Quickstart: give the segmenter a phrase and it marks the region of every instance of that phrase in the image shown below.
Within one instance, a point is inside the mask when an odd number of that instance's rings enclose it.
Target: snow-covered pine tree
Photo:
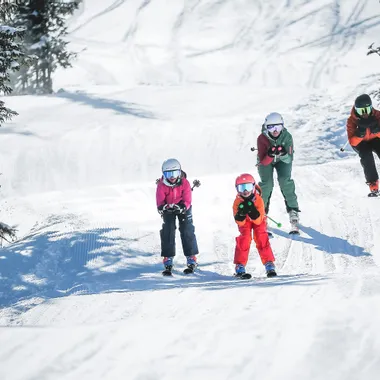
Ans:
[[[66,25],[67,17],[72,14],[78,7],[81,0],[62,0],[58,1],[38,0],[19,0],[16,13],[14,19],[13,26],[26,28],[25,41],[28,53],[36,57],[36,59],[31,67],[22,67],[14,83],[15,90],[19,93],[27,93],[31,94],[42,93],[53,93],[53,88],[52,75],[58,66],[66,68],[71,66],[70,60],[76,55],[66,49],[68,42],[64,40],[67,35],[67,27]]]
[[[28,59],[23,52],[22,43],[21,43],[24,31],[23,30],[0,24],[0,94],[8,95],[12,92],[12,88],[9,85],[10,72],[19,70],[20,65],[25,63]],[[8,120],[18,113],[6,107],[4,102],[0,100],[0,126],[7,120]]]

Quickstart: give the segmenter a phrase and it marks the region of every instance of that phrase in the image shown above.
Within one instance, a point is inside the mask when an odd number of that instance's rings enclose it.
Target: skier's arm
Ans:
[[[189,181],[185,178],[183,178],[182,181],[183,189],[182,196],[182,200],[185,205],[187,210],[190,208],[192,201],[192,194],[191,187]]]
[[[348,140],[351,146],[356,146],[362,141],[364,136],[362,137],[357,136],[357,125],[355,122],[353,117],[351,116],[350,116],[347,121],[347,134]]]
[[[268,152],[270,145],[270,143],[267,137],[262,133],[263,134],[260,134],[257,140],[258,158],[259,164],[264,165],[264,166],[268,165],[273,162],[273,157],[268,156]]]
[[[292,162],[293,158],[294,147],[292,135],[288,132],[287,131],[288,134],[284,142],[284,148],[287,154],[280,156],[282,162],[287,163],[287,164]]]
[[[239,226],[243,226],[246,222],[246,216],[242,217],[238,214],[238,211],[240,203],[242,203],[242,198],[241,200],[238,196],[234,201],[233,206],[233,214],[235,221],[238,225]]]
[[[264,221],[265,213],[264,201],[260,195],[256,195],[256,200],[255,198],[254,204],[259,214],[259,216],[255,219],[251,219],[253,223],[258,225],[262,223]]]
[[[165,199],[166,197],[164,185],[161,180],[160,180],[157,185],[156,192],[156,204],[158,208],[166,203]]]

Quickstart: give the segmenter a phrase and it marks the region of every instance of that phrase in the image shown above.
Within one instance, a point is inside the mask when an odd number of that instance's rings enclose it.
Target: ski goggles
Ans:
[[[181,173],[181,170],[177,169],[179,170],[164,171],[163,174],[166,179],[175,178],[176,178],[180,177]]]
[[[270,124],[266,126],[267,130],[270,132],[280,132],[283,128],[284,125],[282,124]]]
[[[245,184],[240,184],[236,186],[237,190],[239,193],[243,193],[245,191],[249,191],[247,192],[253,191],[255,185],[252,183],[243,183]]]
[[[356,109],[357,114],[361,116],[361,115],[365,114],[369,115],[370,114],[372,110],[372,106],[370,105],[371,106],[361,107],[355,107],[355,111]]]

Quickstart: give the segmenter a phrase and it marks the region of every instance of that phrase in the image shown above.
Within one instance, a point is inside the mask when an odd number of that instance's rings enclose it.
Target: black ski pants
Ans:
[[[192,211],[192,207],[190,207],[185,214],[181,214],[163,213],[163,223],[161,231],[160,229],[161,245],[161,257],[175,257],[175,246],[176,224],[176,218],[178,218],[179,224],[179,228],[184,256],[191,256],[199,253],[195,233],[195,228],[193,224]]]
[[[359,155],[361,164],[363,168],[365,177],[367,183],[376,182],[379,178],[375,163],[373,152],[375,152],[380,159],[380,138],[376,138],[368,141],[363,141],[353,148]]]

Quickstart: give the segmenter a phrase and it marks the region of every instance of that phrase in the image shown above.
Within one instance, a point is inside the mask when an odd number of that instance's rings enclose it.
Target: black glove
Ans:
[[[260,215],[260,214],[256,207],[252,201],[247,201],[246,203],[246,207],[248,211],[248,216],[253,220],[257,219]]]
[[[185,205],[181,200],[179,203],[174,206],[176,206],[175,209],[174,213],[177,214],[185,214],[187,210],[186,206]]]
[[[284,146],[280,145],[279,144],[276,148],[276,154],[282,156],[286,155],[287,153],[287,152]]]
[[[362,138],[365,136],[366,132],[366,127],[362,127],[358,126],[357,127],[355,131],[355,136]]]
[[[248,215],[248,210],[246,206],[244,201],[240,203],[238,207],[237,212],[235,216],[235,220],[240,221],[244,221],[246,217],[247,213]]]
[[[161,205],[157,207],[157,209],[158,213],[162,216],[165,212],[166,210],[166,206],[168,205],[163,204],[165,205]]]
[[[268,156],[274,158],[277,153],[275,152],[277,151],[276,146],[273,146],[269,148],[268,151]]]

